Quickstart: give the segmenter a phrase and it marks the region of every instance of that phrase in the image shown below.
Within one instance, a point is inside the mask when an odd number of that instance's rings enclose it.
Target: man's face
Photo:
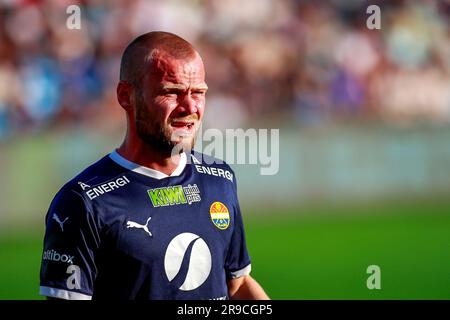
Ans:
[[[135,122],[138,135],[144,141],[162,151],[171,152],[174,147],[181,143],[184,149],[190,149],[194,147],[196,134],[202,119],[205,106],[205,96],[207,89],[205,81],[205,73],[203,63],[199,56],[184,60],[178,60],[166,54],[157,54],[148,66],[142,77],[140,88],[136,95],[136,105]]]

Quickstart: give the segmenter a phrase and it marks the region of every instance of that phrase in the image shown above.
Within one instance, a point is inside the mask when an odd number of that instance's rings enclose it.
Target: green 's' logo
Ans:
[[[189,184],[188,186],[184,187],[180,185],[166,187],[151,189],[147,191],[153,205],[153,207],[169,206],[170,205],[190,204],[201,201],[200,192],[196,184],[192,185]]]

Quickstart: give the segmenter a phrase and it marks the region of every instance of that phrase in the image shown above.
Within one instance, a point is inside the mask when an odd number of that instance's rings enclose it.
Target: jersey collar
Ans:
[[[135,163],[130,161],[123,157],[115,150],[109,154],[110,158],[119,165],[125,168],[135,172],[158,180],[169,177],[168,175],[157,170],[146,167]],[[178,166],[170,176],[170,177],[178,176],[182,173],[186,166],[187,162],[187,158],[184,152],[180,154],[180,160]]]

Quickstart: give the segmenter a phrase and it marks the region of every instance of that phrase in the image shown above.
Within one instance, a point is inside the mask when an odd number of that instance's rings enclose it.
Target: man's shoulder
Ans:
[[[233,170],[228,163],[227,163],[223,160],[200,152],[194,151],[190,154],[188,161],[192,164],[202,165],[204,166],[221,168],[233,172]]]
[[[222,177],[234,183],[234,178],[235,174],[233,170],[224,160],[208,155],[198,152],[192,151],[188,157],[188,162],[192,164],[195,168],[198,173],[210,175],[215,176]]]
[[[84,191],[96,185],[100,184],[121,174],[120,170],[121,168],[115,165],[115,164],[110,158],[109,154],[108,154],[93,163],[77,174],[71,179],[65,183],[58,193],[71,193],[80,194]]]
[[[98,160],[83,170],[74,177],[65,183],[58,191],[55,195],[50,205],[48,212],[53,214],[69,216],[73,219],[77,219],[84,216],[82,212],[90,214],[96,212],[92,208],[91,200],[97,197],[96,191],[104,193],[114,190],[130,182],[126,176],[127,170],[118,165],[112,160],[108,154]],[[114,185],[109,185],[112,184],[114,179]],[[116,183],[119,179],[120,181]]]

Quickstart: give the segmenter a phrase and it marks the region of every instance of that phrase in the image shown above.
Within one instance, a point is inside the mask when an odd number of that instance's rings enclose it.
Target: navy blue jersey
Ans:
[[[249,274],[251,267],[246,245],[242,218],[238,202],[235,175],[228,165],[216,163],[209,165],[202,154],[182,154],[178,167],[170,176],[128,161],[114,151],[91,166],[69,182],[58,192],[50,206],[46,218],[46,229],[40,277],[40,295],[70,299],[228,299],[227,280]]]

